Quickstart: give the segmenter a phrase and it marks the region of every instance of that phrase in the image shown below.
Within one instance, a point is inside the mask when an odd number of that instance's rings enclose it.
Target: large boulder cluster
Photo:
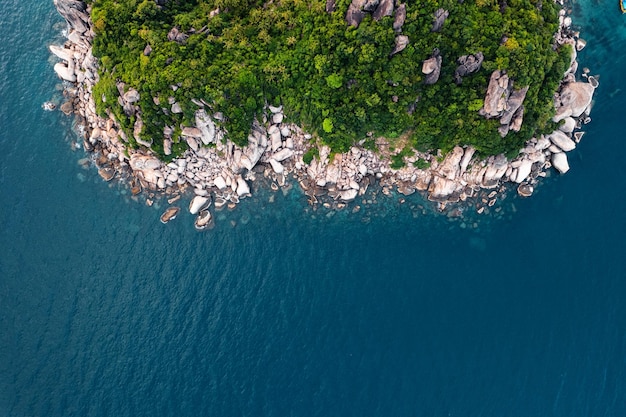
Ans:
[[[396,0],[352,0],[346,12],[345,20],[349,26],[358,27],[366,15],[370,13],[374,20],[379,21],[384,17],[388,17],[394,15],[393,29],[398,35],[396,36],[394,48],[390,54],[391,55],[397,54],[407,47],[410,41],[408,36],[400,34],[406,18],[406,3],[400,3],[396,4]],[[335,0],[327,0],[326,7],[326,11],[330,13],[335,11]]]
[[[531,195],[538,180],[551,167],[564,174],[569,168],[566,153],[574,149],[582,136],[579,127],[588,121],[593,92],[598,83],[594,77],[587,77],[589,82],[579,82],[567,75],[555,99],[556,116],[553,121],[562,123],[557,131],[529,140],[514,159],[508,160],[503,154],[479,159],[474,148],[458,146],[441,158],[417,152],[405,159],[406,167],[392,170],[390,163],[394,153],[384,138],[376,138],[377,153],[355,144],[347,153],[334,154],[299,127],[290,123],[281,106],[267,105],[265,112],[251,127],[247,146],[239,147],[229,140],[219,123],[227,116],[211,111],[211,105],[199,99],[190,100],[196,107],[193,126],[166,126],[163,130],[163,152],[171,156],[174,143],[184,141],[188,150],[166,163],[156,157],[152,149],[154,141],[140,137],[143,125],[139,103],[142,95],[134,88],[118,82],[118,101],[127,115],[135,118],[134,139],[142,146],[137,150],[127,147],[129,139],[112,113],[103,118],[96,115],[92,89],[97,79],[97,64],[91,53],[92,32],[87,5],[77,0],[55,0],[56,4],[70,25],[67,44],[49,48],[61,61],[54,68],[60,78],[72,84],[66,91],[70,109],[78,115],[85,149],[93,152],[92,160],[105,181],[122,176],[130,185],[133,196],[146,191],[146,203],[151,204],[156,193],[166,194],[171,205],[178,200],[186,189],[193,193],[188,211],[197,216],[196,227],[203,228],[211,223],[210,204],[216,209],[233,206],[253,192],[253,183],[259,175],[270,180],[274,189],[290,187],[289,177],[296,179],[313,204],[341,207],[363,195],[371,184],[378,184],[386,194],[392,189],[407,195],[420,190],[442,207],[449,203],[475,197],[480,190],[492,190],[485,203],[490,206],[495,202],[496,192],[504,182],[515,183],[521,196]],[[506,72],[496,70],[491,76],[482,112],[487,117],[499,119],[503,136],[510,130],[519,130],[527,88],[515,89]],[[356,0],[351,4],[359,11],[373,13],[374,17],[393,13],[393,1]],[[441,70],[441,55],[435,51],[421,66],[428,84],[436,82]],[[481,53],[460,57],[457,73],[461,78],[479,70],[483,58]],[[151,97],[166,112],[178,113],[181,106],[171,97]],[[164,223],[175,218],[179,209],[173,205],[161,216]],[[317,147],[316,156],[308,164],[303,156]],[[405,7],[400,4],[396,9],[396,19]],[[428,162],[426,167],[418,168],[420,160]],[[181,132],[180,137],[173,137],[176,130]]]
[[[484,101],[484,105],[480,112],[480,114],[488,118],[497,118],[500,122],[499,132],[502,137],[506,136],[510,130],[519,131],[522,125],[524,109],[523,104],[526,94],[528,90],[528,86],[518,89],[513,89],[513,80],[508,77],[506,71],[500,70],[495,70],[491,76]]]

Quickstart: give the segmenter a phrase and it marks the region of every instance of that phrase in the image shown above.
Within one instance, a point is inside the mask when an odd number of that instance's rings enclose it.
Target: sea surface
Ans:
[[[508,196],[498,213],[455,220],[431,213],[417,198],[400,205],[397,195],[363,207],[359,213],[312,211],[297,188],[284,192],[259,191],[235,210],[217,213],[216,227],[207,233],[194,231],[192,217],[185,213],[167,226],[159,222],[163,201],[148,208],[143,200],[134,201],[120,185],[101,182],[94,168],[85,170],[76,162],[86,155],[72,146],[76,138],[70,119],[59,112],[44,112],[42,102],[62,99],[47,45],[60,41],[64,26],[51,0],[2,0],[0,7],[0,209],[0,417],[133,416],[422,416],[531,417],[626,416],[626,200],[625,117],[626,17],[620,14],[617,1],[579,1],[574,5],[573,20],[588,43],[579,62],[601,76],[591,123],[579,147],[569,154],[571,172],[546,178],[531,199]]]

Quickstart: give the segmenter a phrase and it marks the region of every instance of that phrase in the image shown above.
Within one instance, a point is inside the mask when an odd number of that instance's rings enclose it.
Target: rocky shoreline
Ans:
[[[55,5],[68,24],[67,40],[63,46],[50,45],[50,51],[61,60],[53,69],[64,82],[66,101],[59,109],[65,113],[76,115],[85,150],[91,153],[100,175],[106,182],[118,177],[129,183],[133,196],[146,191],[146,203],[151,205],[156,194],[167,194],[169,204],[175,204],[186,192],[193,193],[188,210],[197,217],[196,226],[199,230],[210,226],[212,220],[208,208],[211,203],[218,209],[225,206],[232,208],[251,193],[250,184],[260,176],[270,179],[273,189],[292,186],[292,181],[297,181],[312,205],[341,208],[365,193],[370,185],[378,185],[383,193],[388,194],[393,190],[405,195],[421,192],[442,211],[451,203],[463,202],[480,213],[487,211],[510,183],[522,197],[530,196],[539,180],[552,168],[563,174],[569,170],[566,153],[574,149],[583,136],[582,125],[589,122],[593,93],[599,82],[584,69],[581,82],[576,80],[578,65],[576,55],[586,44],[571,27],[571,20],[563,8],[560,15],[560,30],[555,36],[555,42],[574,46],[571,64],[554,99],[556,111],[554,122],[563,122],[557,131],[529,140],[514,159],[508,160],[503,154],[483,159],[476,158],[474,147],[456,147],[445,156],[419,153],[404,158],[406,165],[398,170],[391,168],[392,157],[396,152],[386,138],[375,138],[377,152],[366,149],[363,141],[344,154],[332,154],[330,149],[289,121],[281,107],[267,106],[266,113],[252,126],[248,145],[242,149],[231,142],[219,127],[222,115],[211,112],[209,103],[196,99],[195,127],[180,127],[188,148],[180,158],[164,163],[150,151],[151,144],[138,137],[143,124],[138,103],[141,93],[118,82],[119,102],[127,113],[136,117],[134,139],[143,146],[140,150],[128,151],[125,145],[128,139],[113,115],[103,119],[97,115],[92,90],[98,79],[97,60],[93,57],[91,47],[94,34],[88,6],[80,0],[54,0]],[[500,135],[504,136],[511,130],[519,130],[522,120],[525,89],[515,90],[505,71],[493,71],[481,114],[501,121]],[[173,113],[180,112],[180,105],[171,98],[154,97],[156,104]],[[176,126],[163,129],[165,154],[171,154],[172,136]],[[177,207],[172,205],[161,218],[164,223],[176,217]],[[316,156],[307,164],[312,147]],[[430,63],[425,61],[423,71],[431,70]]]

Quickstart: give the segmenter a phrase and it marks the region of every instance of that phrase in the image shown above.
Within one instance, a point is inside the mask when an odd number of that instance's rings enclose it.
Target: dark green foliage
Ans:
[[[414,151],[409,147],[405,147],[400,152],[396,154],[391,156],[391,162],[390,166],[391,168],[396,170],[402,168],[406,165],[404,158],[413,155]]]
[[[313,147],[306,151],[308,152],[303,154],[303,161],[308,165],[313,161],[314,157],[319,157],[319,151],[317,147]]]
[[[423,159],[419,159],[413,163],[413,167],[414,166],[419,169],[425,169],[429,168],[431,164],[430,162]]]
[[[162,151],[161,134],[164,125],[191,125],[196,107],[190,100],[194,98],[214,103],[213,111],[220,111],[228,118],[224,125],[234,143],[245,145],[253,117],[260,115],[266,103],[283,105],[288,118],[321,137],[335,151],[345,151],[369,132],[380,134],[411,132],[411,145],[421,151],[441,149],[445,152],[460,144],[472,144],[483,155],[514,151],[536,132],[552,129],[552,96],[569,62],[570,49],[552,50],[552,36],[557,28],[557,8],[552,1],[530,0],[509,0],[501,12],[499,2],[488,0],[467,0],[461,4],[455,0],[409,2],[403,32],[410,37],[410,43],[404,51],[390,58],[395,36],[391,17],[375,22],[368,14],[358,28],[348,27],[343,19],[350,0],[338,0],[335,13],[325,13],[325,0],[281,0],[270,2],[251,0],[171,0],[163,7],[157,7],[153,0],[92,0],[92,16],[97,35],[94,41],[94,53],[101,61],[101,81],[94,89],[98,113],[103,114],[108,106],[126,130],[131,133],[133,120],[126,119],[117,101],[116,79],[140,91],[142,114],[145,125],[142,135],[154,141],[153,149]],[[478,116],[491,71],[498,68],[506,69],[518,88],[530,85],[525,103],[524,129],[501,139],[497,132],[498,122]],[[454,84],[453,77],[458,56],[479,51],[486,57],[481,71],[465,78],[460,86]],[[443,58],[441,77],[435,85],[424,85],[421,64],[438,47]],[[156,96],[165,104],[171,95],[182,105],[185,114],[166,116],[161,108],[151,101]],[[440,33],[431,32],[432,14],[440,6],[451,12]],[[167,33],[175,26],[189,37],[183,42],[168,41]],[[184,143],[175,143],[174,152],[184,151]],[[142,53],[148,43],[153,51],[148,57]],[[212,11],[220,7],[221,13],[210,17]]]

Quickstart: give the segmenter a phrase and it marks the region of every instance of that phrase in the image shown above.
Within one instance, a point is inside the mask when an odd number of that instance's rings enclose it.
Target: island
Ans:
[[[586,68],[578,75],[577,53],[585,47],[563,5],[549,0],[465,0],[402,2],[398,0],[248,0],[53,0],[68,24],[66,44],[49,48],[61,60],[53,68],[66,85],[63,112],[76,115],[85,150],[90,151],[103,179],[122,178],[136,195],[145,190],[167,194],[172,204],[188,191],[193,195],[189,207],[199,229],[211,223],[208,205],[233,206],[251,193],[251,183],[259,176],[270,178],[277,189],[295,180],[313,203],[339,208],[363,195],[372,184],[385,193],[395,191],[407,195],[420,191],[443,210],[451,203],[470,202],[480,214],[491,206],[507,184],[514,184],[521,196],[532,196],[535,184],[553,167],[562,174],[569,170],[566,152],[572,151],[583,136],[582,125],[589,122],[593,93],[599,82]],[[177,216],[178,207],[170,207],[161,218],[164,223]]]

